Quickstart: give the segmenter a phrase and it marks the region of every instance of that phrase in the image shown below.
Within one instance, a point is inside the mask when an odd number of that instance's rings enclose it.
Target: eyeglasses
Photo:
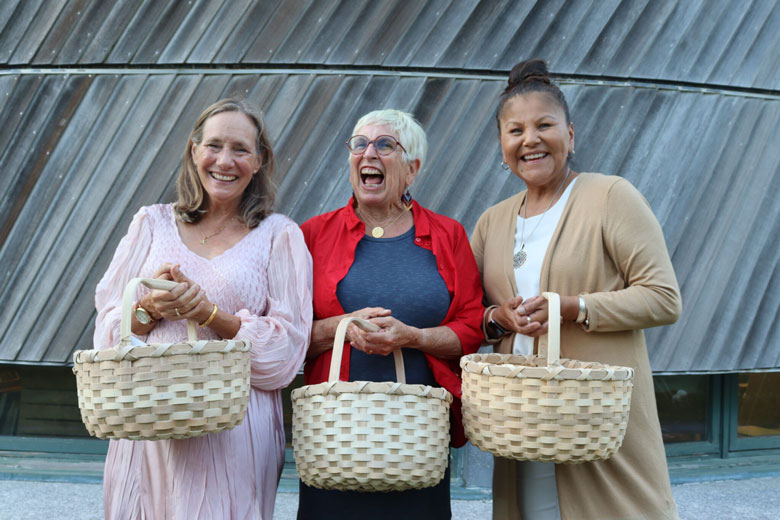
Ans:
[[[378,154],[384,156],[389,155],[395,151],[398,146],[405,152],[405,148],[392,136],[386,135],[381,135],[370,141],[367,136],[359,135],[355,135],[345,142],[349,150],[354,155],[360,155],[364,154],[370,144],[373,144]]]

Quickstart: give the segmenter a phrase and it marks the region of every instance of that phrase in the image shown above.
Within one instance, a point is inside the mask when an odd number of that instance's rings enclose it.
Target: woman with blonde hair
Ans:
[[[260,115],[243,102],[227,98],[208,107],[198,119],[186,145],[177,182],[178,202],[142,207],[135,216],[96,292],[97,317],[94,338],[95,349],[109,348],[118,343],[122,291],[129,280],[136,277],[156,277],[179,282],[171,291],[139,289],[131,325],[132,332],[149,343],[166,343],[187,339],[186,319],[197,321],[200,339],[233,338],[251,341],[250,397],[244,421],[232,430],[186,439],[149,441],[111,440],[104,473],[104,508],[106,518],[121,520],[146,518],[163,519],[272,519],[276,491],[284,460],[284,437],[280,389],[289,384],[301,366],[307,348],[311,323],[311,260],[298,225],[288,218],[272,212],[274,197],[272,178],[275,159]]]

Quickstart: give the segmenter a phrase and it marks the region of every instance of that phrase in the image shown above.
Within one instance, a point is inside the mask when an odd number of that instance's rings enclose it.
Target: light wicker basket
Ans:
[[[557,293],[543,293],[549,302],[549,325],[547,357],[493,354],[474,354],[461,357],[463,421],[467,437],[478,448],[506,458],[561,463],[577,463],[610,458],[621,446],[628,422],[634,369],[560,358],[560,299]]]
[[[443,388],[406,384],[402,355],[398,349],[394,353],[397,382],[342,382],[338,380],[347,325],[353,322],[366,330],[377,330],[375,324],[356,318],[345,318],[339,323],[335,337],[328,382],[301,387],[292,392],[293,412],[293,449],[298,472],[304,484],[321,489],[373,492],[396,491],[434,486],[442,479],[448,464],[450,436],[449,406],[452,400],[451,394]]]
[[[153,289],[170,289],[177,284],[164,280],[136,278],[129,282],[124,291],[120,330],[120,343],[113,348],[104,350],[85,350],[74,352],[74,370],[77,382],[78,401],[82,419],[90,435],[104,439],[156,440],[189,438],[233,428],[242,422],[249,399],[250,343],[242,340],[198,341],[195,322],[187,322],[189,342],[130,346],[130,315],[137,285],[141,283]]]

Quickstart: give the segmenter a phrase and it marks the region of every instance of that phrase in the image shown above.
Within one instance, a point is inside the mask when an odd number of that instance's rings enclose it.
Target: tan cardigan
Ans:
[[[541,291],[554,291],[564,295],[582,295],[587,305],[590,323],[588,331],[568,320],[561,328],[561,357],[634,367],[635,374],[629,423],[622,447],[610,460],[573,465],[556,465],[556,478],[562,519],[676,519],[677,512],[672,495],[657,413],[652,377],[642,329],[675,322],[682,311],[679,290],[660,226],[643,196],[624,178],[584,172],[578,176],[544,258],[540,283]],[[487,304],[498,304],[516,294],[512,263],[516,218],[525,195],[524,191],[488,209],[480,218],[473,233],[471,243],[482,278]],[[515,462],[509,459],[495,458],[493,519],[511,520],[521,518],[517,507]],[[496,352],[510,353],[515,335],[509,335],[496,345]]]

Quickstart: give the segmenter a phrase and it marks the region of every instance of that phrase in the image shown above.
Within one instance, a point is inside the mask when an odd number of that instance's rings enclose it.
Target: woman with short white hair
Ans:
[[[408,114],[394,109],[371,112],[359,120],[347,142],[353,196],[345,207],[307,220],[301,227],[314,262],[313,331],[304,374],[307,385],[327,381],[336,326],[344,316],[355,316],[366,319],[381,327],[378,332],[366,332],[350,326],[341,364],[341,381],[396,381],[392,352],[402,348],[407,383],[444,387],[454,395],[451,444],[456,447],[466,443],[460,420],[460,380],[456,366],[461,355],[475,352],[481,343],[482,292],[476,265],[464,228],[454,220],[427,210],[411,199],[410,188],[425,161],[427,145],[424,129]],[[319,490],[301,483],[298,519],[357,518],[418,518],[427,520],[450,518],[449,470],[435,487],[398,492],[376,493]]]

